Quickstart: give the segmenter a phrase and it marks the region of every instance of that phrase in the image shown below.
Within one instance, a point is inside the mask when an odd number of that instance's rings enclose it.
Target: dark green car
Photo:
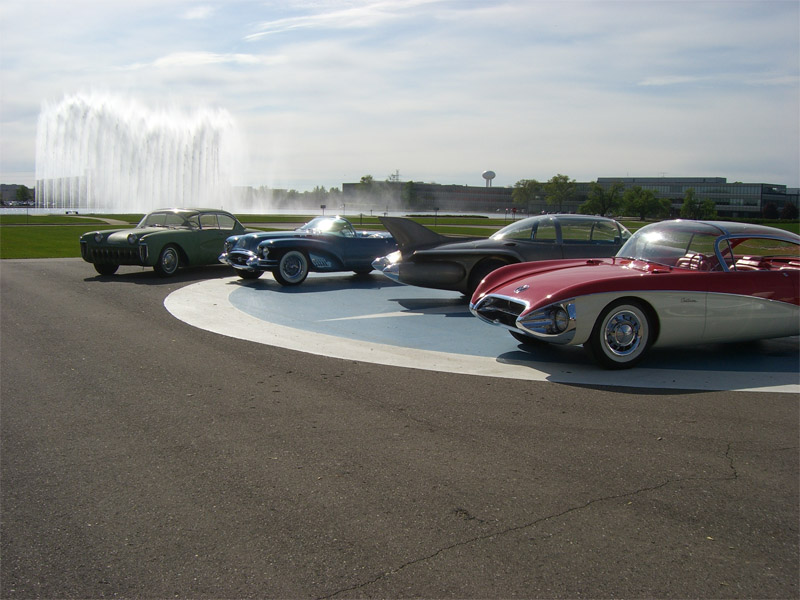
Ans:
[[[152,266],[159,276],[166,277],[173,276],[179,267],[215,264],[226,239],[230,236],[249,232],[230,212],[214,209],[180,209],[157,210],[146,215],[135,228],[96,231],[83,234],[80,239],[81,255],[84,260],[94,265],[96,271],[102,275],[113,275],[120,265]]]

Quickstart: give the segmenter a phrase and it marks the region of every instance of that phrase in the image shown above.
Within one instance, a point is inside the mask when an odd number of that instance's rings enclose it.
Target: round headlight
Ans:
[[[569,324],[569,316],[566,310],[561,307],[559,307],[554,310],[553,317],[553,325],[556,332],[560,333],[566,330]]]
[[[128,235],[127,238],[128,243],[133,244],[135,244],[137,241],[137,235],[132,233]]]
[[[102,242],[103,238],[103,237],[102,233],[98,232],[97,231],[94,235],[94,240],[97,244],[98,243]]]

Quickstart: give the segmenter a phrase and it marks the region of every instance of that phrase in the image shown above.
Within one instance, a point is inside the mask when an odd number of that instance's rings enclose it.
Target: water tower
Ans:
[[[491,187],[492,185],[492,181],[495,177],[496,176],[495,172],[491,170],[487,170],[482,173],[482,177],[486,180],[486,187]]]

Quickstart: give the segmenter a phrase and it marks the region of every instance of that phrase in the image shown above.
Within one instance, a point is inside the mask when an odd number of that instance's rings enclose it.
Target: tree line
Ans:
[[[663,218],[670,215],[670,201],[666,199],[659,199],[653,190],[644,189],[640,186],[634,186],[626,190],[621,182],[616,182],[606,188],[593,181],[590,185],[589,197],[578,209],[579,213],[604,215],[623,214],[638,217],[643,220],[647,218]],[[564,203],[575,197],[576,181],[563,174],[557,174],[546,182],[540,182],[534,179],[527,179],[516,182],[512,194],[513,203],[525,208],[534,202],[539,203],[542,198],[558,212],[562,211]],[[699,216],[690,218],[709,218],[716,215],[712,201],[710,208],[706,206],[704,211],[695,211]],[[709,214],[714,210],[714,215]]]

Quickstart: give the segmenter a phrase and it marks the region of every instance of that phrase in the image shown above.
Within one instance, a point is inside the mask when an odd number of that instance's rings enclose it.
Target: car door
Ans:
[[[799,333],[798,304],[800,300],[800,246],[789,241],[762,237],[734,238],[723,252],[728,272],[713,273],[709,279],[710,291],[707,307],[707,316],[704,338],[710,341],[730,339],[761,338],[795,335]]]
[[[233,233],[235,221],[227,215],[219,213],[202,213],[200,217],[200,228],[196,233],[196,241],[194,245],[197,255],[196,259],[190,256],[191,261],[196,264],[211,264],[216,262],[218,257],[223,250],[224,241]]]
[[[557,227],[556,222],[552,217],[535,221],[531,225],[530,232],[526,229],[520,229],[510,236],[504,237],[502,241],[503,246],[518,253],[526,261],[560,259],[564,257]]]
[[[352,227],[345,227],[339,232],[342,237],[340,241],[346,268],[350,269],[355,268],[365,268],[370,265],[374,259],[388,254],[392,249],[392,245],[388,242],[386,238],[370,237],[362,237],[358,235]]]
[[[608,221],[563,217],[559,217],[558,222],[560,229],[562,244],[563,258],[581,258],[610,257],[615,255],[620,247],[619,231],[614,223]]]
[[[743,339],[753,339],[797,335],[799,330],[797,301],[800,294],[800,270],[756,270],[752,271],[735,271],[709,274],[710,291],[707,302],[706,324],[703,339],[710,342]]]

